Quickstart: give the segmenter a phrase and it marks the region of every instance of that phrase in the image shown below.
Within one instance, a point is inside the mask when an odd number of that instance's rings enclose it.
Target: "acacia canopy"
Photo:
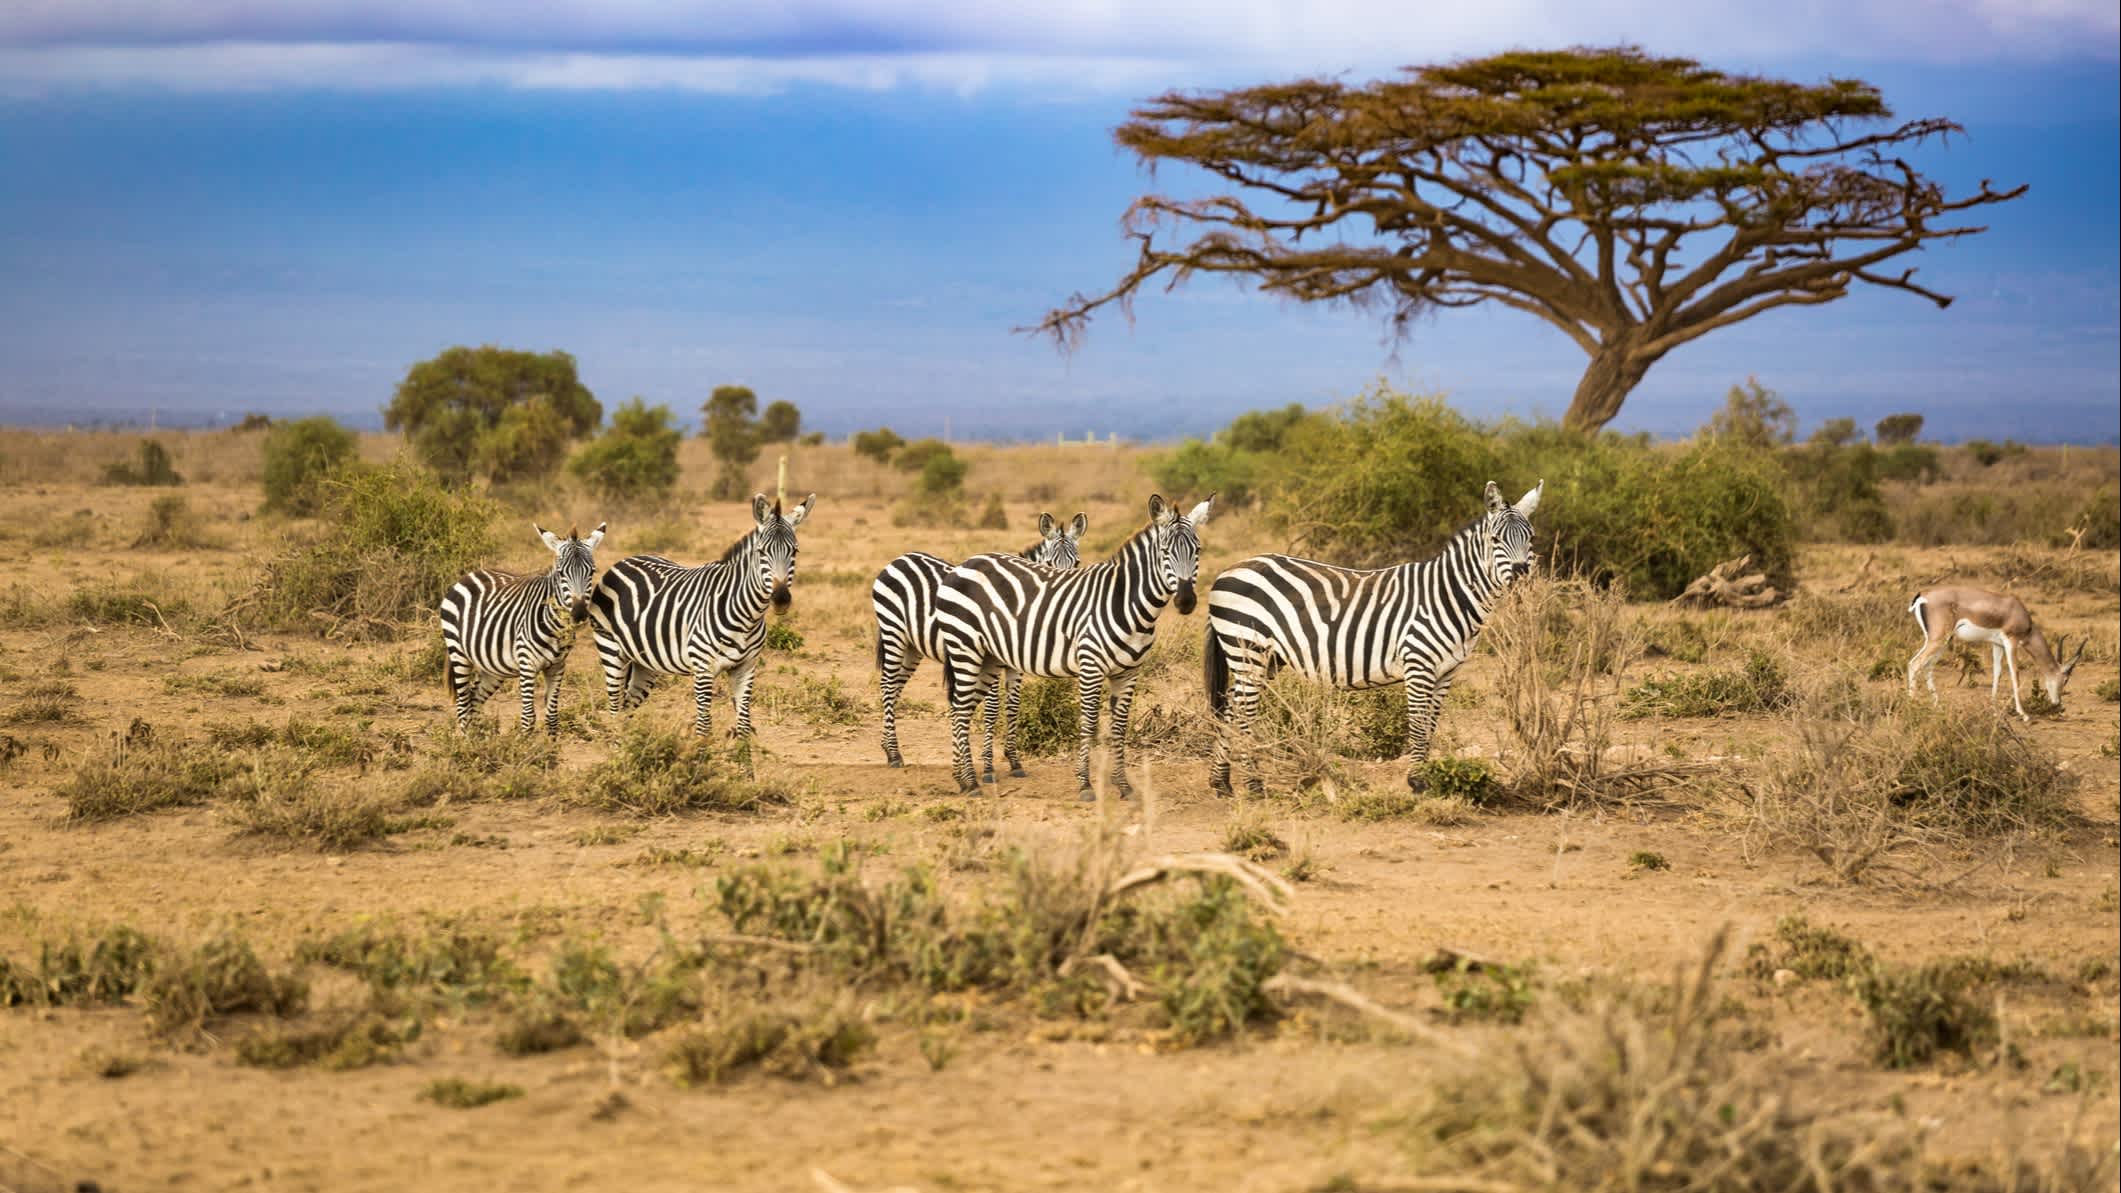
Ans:
[[[1493,301],[1536,315],[1562,330],[1591,357],[1564,420],[1582,430],[1605,425],[1653,364],[1681,344],[1778,306],[1826,304],[1860,282],[1910,292],[1946,307],[1951,300],[1884,266],[1900,254],[1985,229],[1957,222],[1958,213],[2022,195],[1987,183],[1955,199],[1898,155],[1908,148],[1964,130],[1944,117],[1897,123],[1875,87],[1843,78],[1815,85],[1727,74],[1690,61],[1621,48],[1512,53],[1408,71],[1361,86],[1321,79],[1212,92],[1169,92],[1141,105],[1114,136],[1151,168],[1170,161],[1201,167],[1238,191],[1198,200],[1145,195],[1127,210],[1124,227],[1139,244],[1139,261],[1112,289],[1093,297],[1078,293],[1032,328],[1072,347],[1097,309],[1116,302],[1124,312],[1139,289],[1161,275],[1172,288],[1198,273],[1247,276],[1275,296],[1383,308],[1395,333],[1427,311]],[[1156,237],[1174,228],[1194,237],[1175,248]]]

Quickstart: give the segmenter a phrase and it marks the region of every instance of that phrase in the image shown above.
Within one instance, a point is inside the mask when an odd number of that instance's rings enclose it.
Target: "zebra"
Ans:
[[[936,618],[952,724],[953,770],[961,793],[978,791],[968,740],[971,712],[1006,669],[1044,677],[1074,676],[1078,686],[1078,797],[1093,801],[1089,761],[1105,687],[1111,686],[1114,783],[1122,800],[1132,796],[1125,774],[1125,731],[1138,670],[1154,639],[1157,617],[1169,602],[1183,615],[1194,609],[1199,550],[1198,527],[1208,521],[1213,495],[1182,515],[1157,494],[1148,503],[1150,521],[1106,561],[1066,573],[1008,556],[980,556],[963,562],[944,578],[937,595]]]
[[[1443,699],[1502,590],[1533,567],[1533,531],[1529,520],[1540,502],[1543,480],[1512,506],[1492,480],[1485,486],[1485,513],[1455,534],[1435,558],[1374,570],[1357,570],[1276,554],[1251,557],[1224,570],[1211,587],[1203,667],[1210,706],[1220,725],[1209,777],[1212,790],[1229,795],[1231,740],[1249,734],[1265,679],[1284,665],[1304,676],[1342,689],[1365,689],[1403,682],[1411,768],[1406,781],[1417,792],[1426,786],[1421,774]],[[1263,787],[1255,775],[1246,783],[1256,793]]]
[[[889,562],[872,583],[872,602],[876,623],[876,655],[882,706],[882,746],[889,767],[903,766],[896,726],[896,706],[904,688],[922,659],[942,657],[934,626],[935,591],[954,565],[934,555],[911,551]],[[1087,528],[1087,516],[1079,512],[1065,527],[1047,513],[1039,514],[1040,541],[1018,553],[1021,559],[1062,570],[1073,570],[1079,562],[1079,540]],[[1013,777],[1025,775],[1017,750],[1016,730],[1021,698],[1021,675],[1011,670],[1005,680],[1008,721],[1004,753]],[[1002,701],[999,692],[990,692],[985,704],[986,743],[984,757],[985,779],[993,780],[993,743]]]
[[[560,690],[565,661],[573,643],[574,625],[584,620],[595,575],[594,550],[604,537],[606,524],[601,522],[585,540],[573,528],[565,540],[533,523],[533,528],[556,557],[551,571],[527,578],[494,569],[467,572],[444,594],[439,608],[447,664],[447,673],[459,728],[468,728],[474,716],[507,678],[516,677],[521,693],[520,731],[530,733],[536,726],[536,686],[540,674],[546,679],[545,725],[548,734],[557,735]]]
[[[791,604],[797,549],[796,528],[808,517],[816,498],[814,493],[784,517],[781,502],[760,494],[751,499],[755,528],[730,546],[717,562],[688,568],[656,555],[630,556],[609,567],[590,598],[590,615],[603,671],[610,712],[619,713],[640,705],[663,675],[691,674],[695,704],[694,733],[709,736],[716,681],[725,672],[730,675],[738,739],[752,736],[750,705],[759,657],[764,644],[766,607],[784,610]]]

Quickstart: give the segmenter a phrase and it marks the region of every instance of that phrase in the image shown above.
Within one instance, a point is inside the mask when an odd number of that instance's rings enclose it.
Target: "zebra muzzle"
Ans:
[[[1180,615],[1188,615],[1194,610],[1197,600],[1194,581],[1182,581],[1179,585],[1175,595],[1174,603]]]
[[[589,605],[586,598],[573,601],[569,607],[569,614],[572,621],[579,624],[587,619],[589,614]]]
[[[776,610],[786,610],[792,603],[792,590],[786,583],[775,585],[771,595],[771,603]]]

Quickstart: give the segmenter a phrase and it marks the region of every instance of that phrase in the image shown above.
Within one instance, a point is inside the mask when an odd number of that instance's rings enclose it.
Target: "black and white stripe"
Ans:
[[[1411,786],[1427,757],[1442,700],[1502,590],[1533,565],[1531,518],[1539,502],[1543,483],[1512,506],[1492,481],[1485,488],[1485,514],[1457,533],[1435,558],[1374,570],[1358,570],[1281,555],[1258,555],[1226,569],[1211,586],[1204,667],[1210,705],[1221,724],[1210,776],[1213,789],[1229,793],[1231,742],[1246,740],[1258,710],[1261,687],[1275,670],[1286,666],[1309,679],[1349,690],[1404,684]],[[1256,776],[1247,787],[1259,790]]]
[[[440,605],[440,619],[447,660],[447,672],[459,727],[468,727],[476,713],[507,679],[517,679],[521,696],[520,729],[529,733],[536,725],[536,687],[539,676],[546,677],[546,732],[556,734],[561,679],[574,636],[573,624],[584,618],[595,577],[594,550],[605,534],[601,523],[586,540],[571,530],[567,540],[534,525],[541,539],[556,555],[551,571],[526,578],[493,569],[468,572],[445,593]]]
[[[872,604],[876,625],[876,655],[881,699],[883,752],[890,767],[903,766],[895,720],[898,700],[922,658],[941,658],[941,646],[935,627],[934,610],[938,586],[954,565],[943,559],[923,552],[909,552],[890,561],[872,583]],[[1064,527],[1048,513],[1039,514],[1040,541],[1017,554],[1024,560],[1060,570],[1074,570],[1079,560],[1078,543],[1087,526],[1087,517],[1080,513]],[[1024,775],[1016,746],[1016,728],[1021,698],[1021,674],[1010,670],[1005,677],[1008,720],[1004,754],[1012,775]],[[1002,699],[999,691],[989,693],[984,706],[986,733],[984,775],[993,779],[993,746]]]
[[[814,505],[814,493],[784,517],[779,503],[759,494],[752,499],[755,529],[732,545],[717,562],[689,568],[655,555],[631,556],[609,567],[590,600],[590,613],[611,711],[620,712],[638,706],[663,675],[690,675],[693,679],[696,734],[708,736],[715,685],[722,674],[730,674],[738,737],[751,737],[750,702],[765,631],[767,606],[785,610],[791,602],[797,550],[796,530]]]
[[[1111,560],[1064,573],[1009,556],[984,556],[965,561],[944,578],[938,591],[936,621],[941,642],[952,725],[954,775],[962,792],[976,792],[978,784],[971,760],[969,727],[972,710],[1005,671],[1077,678],[1079,730],[1077,773],[1081,798],[1092,799],[1090,756],[1105,687],[1110,686],[1113,705],[1112,736],[1115,785],[1122,799],[1132,794],[1124,772],[1125,730],[1138,669],[1153,642],[1158,614],[1174,600],[1181,614],[1192,612],[1199,553],[1198,527],[1208,519],[1212,496],[1183,516],[1159,496],[1150,497],[1150,523],[1123,544]]]

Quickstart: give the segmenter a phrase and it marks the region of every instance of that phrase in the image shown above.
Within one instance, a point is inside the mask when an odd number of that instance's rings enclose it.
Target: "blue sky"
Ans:
[[[553,0],[528,15],[474,2],[16,0],[0,12],[0,417],[12,422],[157,415],[167,421],[323,411],[370,424],[407,365],[456,342],[569,349],[607,407],[637,393],[691,416],[713,385],[736,381],[799,404],[814,427],[1022,438],[1112,430],[1149,437],[1206,432],[1248,407],[1344,399],[1377,380],[1446,395],[1472,415],[1560,415],[1584,363],[1580,350],[1547,325],[1503,309],[1446,312],[1395,344],[1362,314],[1292,307],[1215,282],[1142,298],[1133,324],[1106,316],[1073,356],[1012,332],[1073,292],[1108,286],[1132,260],[1116,221],[1138,193],[1200,185],[1172,171],[1148,179],[1109,139],[1131,103],[1167,87],[1237,84],[1323,72],[1370,78],[1396,66],[1510,47],[1633,40],[1723,66],[1810,80],[1841,73],[1877,82],[1901,116],[1950,115],[1970,134],[1916,160],[1950,185],[2031,182],[2027,198],[1980,212],[1991,233],[1907,259],[1953,308],[1886,291],[1764,316],[1682,348],[1656,367],[1617,425],[1663,432],[1691,429],[1732,383],[1754,373],[1812,420],[1919,409],[1943,435],[2112,441],[2121,422],[2121,205],[2115,9],[2071,0],[1695,4],[1676,22],[1650,5],[1514,0],[1443,18],[1409,5],[1176,4],[1147,12],[1005,3],[970,9],[933,5]]]

